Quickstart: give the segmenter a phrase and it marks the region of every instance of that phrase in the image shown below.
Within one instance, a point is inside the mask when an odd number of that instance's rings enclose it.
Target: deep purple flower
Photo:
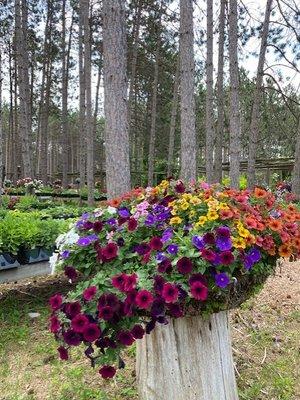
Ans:
[[[201,284],[207,285],[207,281],[205,276],[204,275],[199,273],[196,273],[192,275],[189,280],[189,284],[190,286],[194,284],[192,283],[198,282],[203,283]]]
[[[149,245],[152,250],[157,250],[157,251],[161,250],[163,246],[163,242],[162,242],[160,237],[156,236],[155,236],[150,240]]]
[[[215,252],[210,249],[203,248],[201,251],[201,256],[206,260],[212,263],[215,261],[216,257],[217,256]]]
[[[171,260],[165,257],[165,259],[159,263],[157,269],[159,273],[170,273],[172,270],[172,265]]]
[[[175,303],[176,304],[168,304],[168,309],[171,316],[175,318],[179,318],[183,316],[183,311],[180,305]]]
[[[77,242],[77,245],[82,247],[86,247],[86,246],[90,245],[91,241],[89,237],[88,236],[86,237],[80,237]]]
[[[160,275],[156,275],[155,277],[154,275],[154,283],[153,287],[155,292],[161,294],[163,287],[164,283],[166,282],[164,278]],[[161,262],[160,265],[162,264]]]
[[[261,254],[260,250],[256,247],[252,247],[248,252],[247,255],[252,262],[255,263],[259,262],[261,258]]]
[[[145,330],[144,329],[141,325],[137,324],[132,328],[131,332],[132,336],[136,339],[142,339],[145,334]]]
[[[153,209],[154,213],[158,214],[163,212],[164,210],[165,212],[165,207],[162,205],[158,204],[154,206]]]
[[[109,379],[113,378],[116,373],[116,369],[115,368],[111,366],[106,365],[101,368],[100,368],[99,372],[103,379]]]
[[[154,224],[156,221],[156,219],[154,215],[150,214],[148,214],[145,220],[145,224],[146,226],[150,226]]]
[[[146,325],[146,333],[149,334],[154,330],[156,323],[156,319],[151,319]]]
[[[184,193],[185,191],[185,187],[182,181],[179,181],[176,183],[175,190],[177,193]]]
[[[176,255],[178,251],[178,245],[174,244],[170,244],[167,248],[167,251],[169,254]]]
[[[230,279],[228,275],[225,273],[219,273],[215,275],[215,279],[216,285],[220,287],[221,288],[225,288],[230,283]]]
[[[216,241],[216,245],[218,249],[222,251],[226,251],[231,250],[232,246],[232,242],[230,238],[231,237],[217,237]]]
[[[125,243],[125,240],[121,237],[117,239],[117,244],[119,247],[123,247]]]
[[[88,342],[93,342],[98,339],[101,333],[101,331],[98,325],[94,323],[90,323],[84,328],[83,333],[84,340]]]
[[[115,218],[111,218],[107,220],[106,219],[106,223],[111,226],[117,225],[116,224],[117,222]]]
[[[81,335],[77,333],[72,329],[67,330],[69,331],[64,332],[63,336],[66,343],[71,346],[76,346],[80,345],[81,341],[82,341],[81,336]]]
[[[82,226],[82,229],[85,230],[90,230],[92,229],[94,224],[90,221],[88,220],[84,222]]]
[[[204,243],[207,245],[213,245],[215,242],[215,238],[213,233],[209,232],[208,232],[204,234],[203,239]]]
[[[160,262],[166,259],[167,257],[163,254],[165,253],[159,252],[156,254],[156,260]]]
[[[120,343],[125,346],[131,346],[133,344],[135,340],[133,334],[129,331],[122,331],[118,334],[117,338]]]
[[[69,250],[65,250],[61,252],[60,255],[63,259],[65,259],[69,258],[70,254],[70,251]]]
[[[182,274],[188,274],[192,271],[193,267],[193,264],[191,260],[187,257],[181,257],[177,262],[177,267],[178,271]]]
[[[165,314],[165,301],[160,297],[158,297],[154,299],[151,309],[151,315],[154,317],[164,316]]]
[[[99,308],[99,317],[106,321],[110,321],[108,320],[112,319],[114,313],[112,307],[108,306],[103,306],[105,307]]]
[[[125,207],[123,207],[118,210],[118,214],[123,218],[129,218],[130,216],[130,211]]]
[[[141,256],[147,254],[151,249],[149,245],[145,243],[141,243],[141,244],[136,246],[135,251]]]
[[[118,246],[114,243],[109,243],[102,249],[102,253],[104,257],[108,260],[110,260],[116,258],[118,253]]]
[[[163,233],[162,238],[161,238],[163,243],[167,242],[169,240],[173,237],[173,232],[172,228],[170,228],[166,229]]]
[[[225,251],[221,253],[220,254],[220,263],[224,265],[229,265],[233,263],[234,261],[234,256],[231,251]]]
[[[230,238],[230,231],[229,227],[225,226],[221,226],[217,228],[216,231],[217,236],[221,238],[221,237],[224,238]]]
[[[75,268],[70,266],[66,266],[64,269],[64,272],[67,277],[72,281],[74,281],[78,276],[78,274]]]
[[[97,233],[101,232],[101,231],[103,228],[103,223],[99,220],[97,221],[95,221],[93,226],[93,230]]]
[[[164,221],[170,217],[170,213],[169,211],[165,211],[161,213],[156,216],[157,221],[161,221],[160,222]]]
[[[69,358],[68,354],[68,350],[62,346],[61,346],[57,349],[59,353],[59,355],[61,360],[68,360]]]
[[[204,245],[204,241],[202,237],[196,235],[192,237],[192,243],[196,248],[200,250],[203,249]]]
[[[128,231],[133,231],[137,228],[138,224],[137,220],[135,218],[131,217],[128,221]]]

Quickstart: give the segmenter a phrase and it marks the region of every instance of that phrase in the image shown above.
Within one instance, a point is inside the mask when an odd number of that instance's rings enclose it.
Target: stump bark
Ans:
[[[232,355],[230,330],[227,310],[213,315],[207,318],[197,317],[187,317],[171,320],[168,325],[158,325],[152,333],[137,341],[137,360],[136,367],[139,396],[141,400],[238,400],[237,390]]]

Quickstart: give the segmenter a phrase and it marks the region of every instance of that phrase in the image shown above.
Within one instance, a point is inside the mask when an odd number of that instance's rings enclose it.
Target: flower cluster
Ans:
[[[300,212],[295,205],[277,201],[271,192],[257,187],[253,191],[245,190],[239,191],[201,183],[186,186],[182,181],[162,181],[156,188],[136,189],[119,198],[108,201],[106,205],[88,214],[84,214],[67,236],[59,240],[59,250],[58,265],[73,282],[82,273],[85,277],[67,297],[57,294],[50,299],[51,313],[50,328],[60,343],[59,352],[61,359],[68,360],[70,347],[83,345],[85,354],[90,360],[92,365],[101,364],[100,373],[103,378],[112,378],[116,371],[116,366],[123,367],[124,363],[120,356],[122,350],[153,330],[157,324],[168,324],[168,318],[179,318],[192,312],[209,313],[225,309],[242,281],[249,287],[254,277],[269,275],[280,257],[300,257]]]
[[[27,177],[28,178],[19,179],[16,183],[17,187],[22,187],[29,188],[38,189],[42,187],[43,187],[43,182],[40,180],[34,179]]]

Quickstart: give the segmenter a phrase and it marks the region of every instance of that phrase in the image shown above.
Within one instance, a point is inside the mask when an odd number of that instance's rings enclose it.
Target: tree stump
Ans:
[[[158,325],[152,333],[137,341],[137,361],[136,365],[138,389],[141,400],[238,400],[231,345],[231,339],[227,311],[223,311],[204,318],[199,316],[171,319],[168,325]]]

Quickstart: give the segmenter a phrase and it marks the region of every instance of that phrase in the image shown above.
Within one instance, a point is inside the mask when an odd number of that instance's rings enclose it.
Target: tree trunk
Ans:
[[[157,99],[158,83],[159,61],[159,51],[160,41],[158,37],[155,59],[154,70],[154,76],[152,88],[152,94],[151,117],[151,123],[149,143],[148,166],[148,186],[153,186],[154,161],[155,159],[155,145],[156,129],[157,107]]]
[[[176,119],[178,107],[178,103],[179,95],[178,91],[179,87],[179,79],[180,67],[179,60],[178,58],[174,83],[172,103],[171,113],[170,128],[169,137],[168,156],[167,173],[167,177],[173,176],[172,175],[173,171],[174,155],[175,133],[176,125]]]
[[[25,177],[32,177],[32,169],[30,155],[30,147],[29,138],[30,134],[28,130],[29,122],[29,114],[28,93],[28,87],[26,87],[28,83],[28,68],[27,70],[28,63],[26,62],[27,58],[26,51],[27,53],[26,43],[24,39],[24,31],[28,27],[22,27],[21,10],[21,0],[15,0],[15,20],[16,42],[16,52],[18,79],[19,93],[20,115],[19,122],[20,130],[19,129],[22,146],[21,149],[22,153],[23,171]]]
[[[255,184],[255,161],[257,149],[257,142],[259,134],[259,127],[260,105],[261,100],[264,68],[265,58],[268,38],[270,17],[271,13],[272,5],[273,0],[268,0],[266,6],[265,17],[264,21],[262,34],[260,51],[257,71],[256,84],[253,102],[251,119],[250,130],[249,144],[248,151],[248,168],[247,173],[248,183],[248,187],[252,189]]]
[[[206,179],[208,183],[213,183],[214,179],[214,167],[213,163],[214,141],[214,110],[213,77],[213,0],[207,0],[207,48],[206,71]]]
[[[85,141],[86,137],[85,116],[86,110],[86,106],[85,95],[86,97],[85,88],[84,63],[83,37],[83,22],[82,7],[79,7],[79,69],[79,133],[81,140],[79,148],[79,163],[80,183],[80,187],[83,188],[85,184],[86,170],[86,143]]]
[[[187,317],[176,319],[171,319],[168,325],[157,326],[149,335],[145,335],[143,339],[137,341],[137,357],[136,366],[139,395],[142,400],[237,400],[238,396],[233,364],[230,333],[227,310],[213,315],[208,318],[196,317]]]
[[[229,19],[229,63],[230,85],[230,175],[230,183],[232,188],[239,189],[240,165],[241,130],[240,121],[239,84],[238,53],[237,55],[238,47],[238,35],[237,0],[230,0]]]
[[[2,72],[2,52],[3,50],[0,42],[0,206],[2,203],[2,196],[3,176],[3,164],[4,166],[3,159],[4,140],[3,133],[3,129],[2,108],[2,79],[3,81]]]
[[[93,131],[94,141],[97,145],[97,128],[99,105],[99,95],[101,79],[102,71],[102,58],[99,59],[98,72],[96,88],[95,99],[95,103],[93,119]],[[97,171],[102,177],[103,170],[102,166],[103,162],[103,153],[102,155],[103,142],[102,138],[99,138],[100,144],[98,147],[99,154],[97,154],[98,158],[98,160],[96,157],[95,161],[97,164],[97,160],[99,162],[98,167],[98,171]],[[96,151],[97,147],[95,144],[94,152],[94,156]],[[101,57],[101,53],[100,52],[100,57]],[[102,179],[99,180],[102,181]]]
[[[194,63],[194,46],[193,17],[193,0],[180,0],[180,34],[179,41],[180,63],[180,68],[181,106],[181,178],[187,181],[196,179],[196,153],[197,155],[196,144],[195,115],[194,81],[194,72],[195,68]]]
[[[219,32],[218,55],[218,64],[217,87],[217,110],[218,114],[216,139],[215,146],[215,182],[222,182],[222,151],[224,132],[224,71],[224,53],[225,31],[225,7],[227,0],[221,0],[221,4],[219,20]]]
[[[87,146],[86,151],[87,156],[86,161],[86,174],[87,178],[88,198],[88,205],[91,206],[94,204],[94,140],[92,120],[92,113],[91,90],[91,37],[89,19],[90,0],[81,0],[80,6],[82,6],[83,14],[84,36],[84,68],[85,88],[86,94],[85,98],[86,102],[85,125],[86,133],[86,142]]]
[[[106,181],[108,197],[112,198],[130,190],[130,172],[129,149],[127,93],[126,58],[126,34],[125,11],[125,3],[121,0],[106,0],[103,4],[103,51],[104,69],[103,69],[104,81],[105,139],[106,165]]]
[[[293,171],[292,176],[292,189],[295,194],[299,197],[300,195],[300,115],[299,117],[298,126],[296,139],[295,150],[295,162]]]

